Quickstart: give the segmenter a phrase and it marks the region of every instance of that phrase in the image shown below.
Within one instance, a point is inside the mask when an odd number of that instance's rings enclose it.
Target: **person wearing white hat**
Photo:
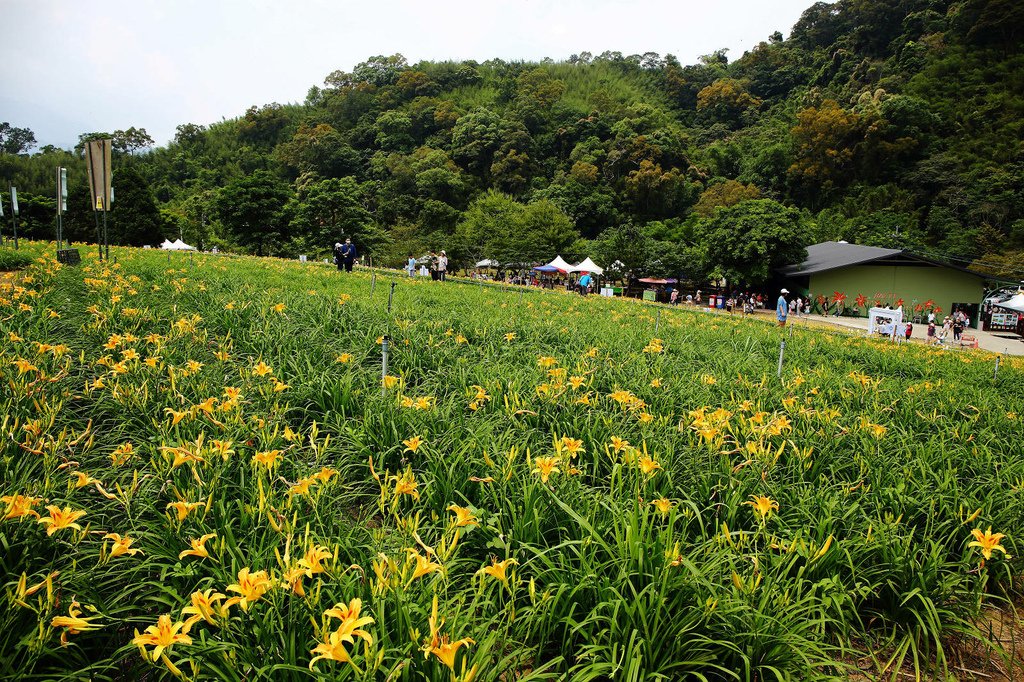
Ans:
[[[777,304],[777,319],[779,327],[785,327],[787,320],[789,309],[788,303],[785,296],[790,292],[787,289],[783,288],[780,293]]]

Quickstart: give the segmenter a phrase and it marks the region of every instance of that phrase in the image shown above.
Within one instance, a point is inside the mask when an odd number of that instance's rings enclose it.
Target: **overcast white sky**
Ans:
[[[302,102],[311,85],[321,85],[325,76],[335,69],[348,70],[371,55],[401,53],[410,61],[453,59],[563,59],[579,51],[675,54],[685,65],[719,48],[727,47],[733,60],[777,29],[786,34],[812,0],[637,0],[631,3],[608,0],[274,0],[3,0],[2,7],[0,120],[33,130],[40,145],[72,146],[82,132],[144,127],[160,145],[173,138],[176,125],[188,122],[205,124],[239,116],[252,104]]]

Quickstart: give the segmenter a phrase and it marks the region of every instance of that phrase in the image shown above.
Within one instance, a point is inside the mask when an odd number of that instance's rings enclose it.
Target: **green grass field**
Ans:
[[[341,274],[322,265],[113,248],[116,264],[98,263],[90,251],[80,267],[57,267],[52,245],[28,244],[39,260],[0,290],[0,480],[4,514],[0,527],[0,678],[14,680],[220,679],[225,680],[843,680],[860,669],[868,679],[963,677],[951,663],[960,645],[981,648],[1006,669],[1013,653],[986,646],[991,634],[976,626],[987,609],[1011,606],[1021,593],[1017,540],[1024,532],[1024,362],[1005,358],[993,380],[994,356],[891,345],[804,329],[783,332],[763,322],[651,307],[638,302],[405,279],[389,272]],[[392,337],[388,377],[381,379],[381,336]],[[775,377],[780,342],[787,343],[782,379]],[[392,314],[385,312],[391,281],[396,281]]]

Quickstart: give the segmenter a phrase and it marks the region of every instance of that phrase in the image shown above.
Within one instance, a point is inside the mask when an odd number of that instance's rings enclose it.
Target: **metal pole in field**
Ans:
[[[657,311],[656,323],[655,328],[655,333],[657,333],[660,325],[661,310],[660,307]]]
[[[371,288],[370,295],[372,296],[374,292],[375,288],[376,280],[376,275],[374,272],[371,277]]]
[[[382,338],[382,365],[381,384],[382,396],[386,394],[385,378],[388,373],[388,359],[389,345],[390,337],[386,333]]]
[[[103,249],[100,226],[98,212],[94,210],[94,216],[96,227],[97,240],[99,256],[99,260],[102,261],[103,259]],[[169,258],[169,252],[168,255]]]
[[[785,345],[785,341],[782,341],[780,345],[780,350],[778,362],[777,376],[781,379],[782,372],[784,355]]]
[[[389,294],[388,301],[387,311],[389,315],[391,314],[392,304],[395,287],[397,286],[397,282],[391,282]]]
[[[106,208],[104,208],[103,213],[103,238],[105,249],[105,258],[108,262],[110,258],[109,247],[109,242],[107,222],[107,214],[108,212]]]
[[[1000,356],[997,356],[995,363],[995,366],[993,380],[997,379],[998,372],[1000,361]]]

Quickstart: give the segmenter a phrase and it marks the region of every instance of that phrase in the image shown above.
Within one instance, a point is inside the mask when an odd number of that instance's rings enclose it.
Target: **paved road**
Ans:
[[[995,353],[1024,356],[1024,341],[1018,336],[1004,332],[996,333],[987,332],[975,329],[967,329],[964,334],[977,337],[981,349]],[[789,319],[795,324],[804,324],[827,325],[856,330],[866,333],[868,326],[868,318],[862,318],[844,317],[840,318],[817,315],[802,316],[798,318],[791,315]],[[924,343],[926,339],[927,324],[915,324],[912,335],[913,340]],[[952,342],[951,336],[948,341]]]

